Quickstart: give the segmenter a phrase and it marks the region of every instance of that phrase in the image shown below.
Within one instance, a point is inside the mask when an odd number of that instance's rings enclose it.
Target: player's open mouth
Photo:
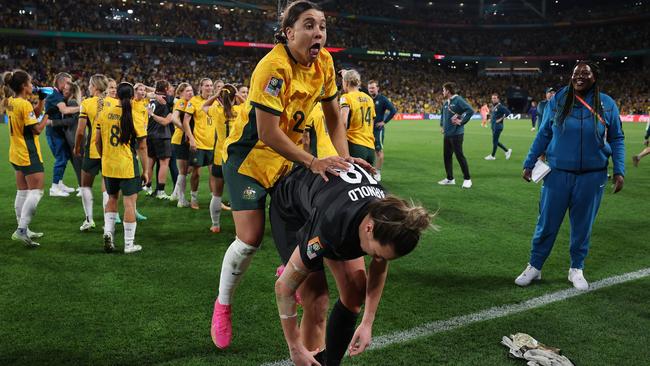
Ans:
[[[309,52],[311,57],[317,57],[319,53],[321,48],[321,44],[319,43],[315,43],[310,47]]]
[[[585,83],[584,79],[577,79],[575,83],[576,83],[576,86],[583,86]]]

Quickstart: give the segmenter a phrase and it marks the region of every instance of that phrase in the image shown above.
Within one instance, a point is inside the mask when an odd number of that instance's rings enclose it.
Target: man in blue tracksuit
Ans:
[[[63,183],[63,179],[66,165],[71,158],[71,149],[67,144],[62,127],[46,126],[46,136],[48,144],[54,156],[55,160],[53,171],[53,176],[52,185],[49,192],[50,196],[63,197],[67,197],[70,193]],[[62,119],[64,114],[74,114],[79,112],[79,106],[73,107],[67,106],[63,94],[64,89],[72,80],[71,75],[67,73],[60,73],[55,76],[53,93],[48,96],[45,100],[45,110],[51,120],[57,120]]]
[[[545,87],[545,99],[539,102],[538,106],[537,107],[537,115],[540,125],[543,119],[544,110],[546,106],[551,99],[555,94],[556,92],[555,88],[551,87],[547,87],[546,89]]]
[[[444,163],[447,177],[437,183],[441,185],[455,185],[455,180],[453,174],[453,168],[452,155],[455,154],[464,176],[463,188],[471,188],[472,184],[468,165],[462,148],[464,137],[464,125],[470,120],[474,113],[472,107],[460,96],[456,94],[456,87],[455,83],[447,82],[442,87],[444,101],[441,112],[440,126],[444,135],[444,144],[443,151]]]
[[[486,160],[496,160],[496,151],[498,147],[504,150],[506,160],[510,159],[512,149],[509,149],[499,141],[500,136],[503,131],[505,118],[511,114],[510,110],[500,102],[499,94],[495,93],[491,95],[493,105],[491,109],[491,124],[493,139],[493,146],[492,153],[484,158]]]
[[[550,253],[567,209],[569,210],[571,230],[570,249],[571,261],[568,280],[577,288],[583,290],[589,288],[582,272],[585,259],[589,250],[592,227],[598,211],[607,180],[607,169],[610,155],[613,161],[614,185],[614,194],[622,189],[624,181],[624,165],[625,155],[624,136],[618,109],[613,99],[599,90],[597,65],[590,62],[580,62],[574,69],[570,85],[562,89],[549,101],[538,133],[531,147],[524,165],[524,179],[530,181],[532,170],[538,158],[544,153],[551,172],[545,177],[541,192],[539,216],[533,238],[529,265],[515,281],[519,286],[526,286],[533,280],[541,278],[541,269]]]
[[[534,101],[532,101],[528,113],[529,114],[531,118],[532,126],[531,131],[535,131],[538,114],[537,109],[537,103]]]
[[[374,178],[379,181],[381,180],[381,170],[384,160],[383,144],[385,132],[385,126],[395,115],[397,111],[392,102],[388,98],[381,94],[379,94],[379,90],[377,82],[371,79],[368,83],[368,92],[373,99],[376,113],[373,132],[374,132],[375,145],[376,163],[375,161],[376,172]]]

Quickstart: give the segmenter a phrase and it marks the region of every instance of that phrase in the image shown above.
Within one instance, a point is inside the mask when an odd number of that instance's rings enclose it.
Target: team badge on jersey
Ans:
[[[244,190],[242,194],[242,198],[245,200],[255,200],[257,197],[257,193],[254,189],[249,186]]]
[[[283,84],[283,80],[278,78],[273,77],[272,76],[264,90],[264,91],[269,94],[275,97],[277,97],[279,94],[281,90]]]
[[[29,118],[35,118],[35,114],[32,110],[29,114]]]
[[[313,260],[317,257],[324,251],[325,247],[320,243],[320,239],[319,237],[315,237],[308,242],[306,253],[309,259]]]

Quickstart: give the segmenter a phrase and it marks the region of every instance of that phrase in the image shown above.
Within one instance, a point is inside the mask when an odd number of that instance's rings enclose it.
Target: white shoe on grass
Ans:
[[[125,245],[124,252],[125,254],[129,254],[141,251],[142,250],[142,246],[134,244],[130,244],[132,245]]]
[[[446,178],[438,182],[439,185],[455,185],[455,179],[452,179],[450,180]]]
[[[190,204],[186,199],[184,200],[180,200],[179,198],[177,205],[178,208],[185,208],[190,206]]]
[[[171,200],[171,196],[167,195],[164,191],[157,191],[155,196],[157,199],[164,200]]]
[[[512,149],[508,149],[505,153],[505,159],[508,160],[510,159],[512,153]]]
[[[534,280],[541,280],[541,271],[532,266],[529,263],[526,268],[515,280],[516,285],[524,287],[529,285]]]
[[[574,268],[570,268],[568,275],[568,280],[573,283],[573,285],[576,289],[581,290],[588,290],[589,287],[588,283],[583,274],[583,270],[581,269]]]
[[[64,184],[62,180],[61,179],[58,183],[58,186],[60,190],[67,193],[71,193],[75,192],[75,189],[67,186]]]
[[[29,248],[35,248],[40,246],[40,244],[36,242],[33,241],[27,234],[28,233],[21,233],[17,230],[12,234],[11,239],[15,241],[19,241],[23,242],[24,245]]]
[[[49,195],[52,197],[68,197],[69,195],[70,194],[60,189],[61,188],[57,185],[53,184],[50,189],[49,191]]]
[[[96,227],[96,225],[94,221],[90,221],[84,220],[84,221],[80,227],[80,231],[88,231],[91,229]]]
[[[462,188],[468,189],[472,187],[473,184],[471,180],[469,179],[463,181]]]
[[[487,156],[483,159],[485,160],[492,161],[497,159],[494,156],[490,155]]]
[[[378,170],[373,176],[374,179],[378,182],[382,181],[381,180],[381,174]]]
[[[30,239],[36,239],[40,238],[44,236],[44,233],[40,232],[34,232],[27,228],[27,234]]]

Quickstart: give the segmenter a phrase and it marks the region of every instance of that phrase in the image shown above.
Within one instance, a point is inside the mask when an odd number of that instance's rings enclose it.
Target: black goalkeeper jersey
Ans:
[[[368,212],[368,204],[386,196],[383,188],[371,175],[356,164],[349,172],[342,172],[339,177],[328,174],[329,182],[325,182],[320,175],[315,174],[303,167],[297,167],[276,185],[271,195],[271,223],[277,245],[282,254],[282,247],[287,248],[290,254],[297,245],[305,266],[310,269],[321,267],[323,258],[338,260],[354,259],[366,255],[360,247],[359,226]]]

